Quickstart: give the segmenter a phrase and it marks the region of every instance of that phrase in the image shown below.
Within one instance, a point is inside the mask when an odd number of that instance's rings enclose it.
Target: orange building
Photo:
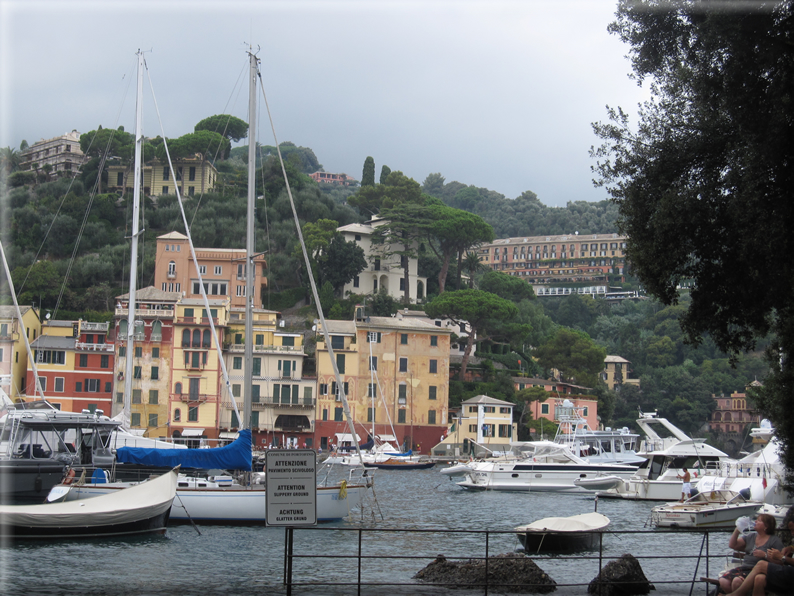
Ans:
[[[733,392],[730,396],[720,395],[721,396],[712,395],[716,402],[717,408],[712,412],[709,424],[709,430],[727,433],[741,433],[748,424],[752,424],[757,427],[760,423],[760,417],[755,411],[747,407],[746,393]]]

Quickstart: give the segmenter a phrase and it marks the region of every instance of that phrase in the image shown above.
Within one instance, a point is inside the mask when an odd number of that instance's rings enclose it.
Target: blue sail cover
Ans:
[[[147,466],[172,468],[180,464],[184,468],[235,470],[252,471],[252,441],[250,429],[243,429],[236,440],[227,446],[207,449],[166,449],[122,447],[117,450],[116,456],[119,463],[137,464]]]

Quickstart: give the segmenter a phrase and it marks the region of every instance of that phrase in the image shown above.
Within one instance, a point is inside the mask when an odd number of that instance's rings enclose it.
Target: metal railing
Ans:
[[[285,528],[283,584],[288,596],[302,588],[304,593],[345,594],[362,594],[362,588],[412,586],[423,593],[433,588],[480,590],[485,594],[511,592],[520,587],[522,592],[549,592],[548,584],[517,583],[494,571],[505,559],[494,557],[508,549],[516,554],[518,538],[515,531],[360,528],[315,526]],[[637,583],[637,579],[629,580],[607,579],[601,572],[609,563],[625,556],[620,550],[605,548],[604,539],[610,535],[627,536],[633,534],[646,535],[644,552],[632,552],[648,582],[662,593],[689,594],[708,594],[709,586],[702,577],[716,577],[727,561],[725,530],[703,530],[691,532],[658,529],[598,533],[598,547],[590,552],[571,554],[526,554],[553,581],[558,593],[574,590],[578,594],[614,593],[614,587],[621,583]],[[471,574],[465,582],[451,578],[446,581],[420,581],[415,575],[434,561],[481,567],[474,581]],[[325,548],[328,542],[321,534],[305,534],[326,531],[335,533],[333,551]],[[710,552],[710,533],[718,534],[714,539],[720,546],[716,555]],[[294,547],[297,540],[301,545],[299,551]],[[668,548],[659,548],[664,541]]]

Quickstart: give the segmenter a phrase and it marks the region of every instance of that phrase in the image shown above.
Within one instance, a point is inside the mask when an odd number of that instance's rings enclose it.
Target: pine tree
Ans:
[[[374,159],[369,155],[365,160],[363,168],[362,178],[361,185],[362,187],[375,185],[375,164]]]

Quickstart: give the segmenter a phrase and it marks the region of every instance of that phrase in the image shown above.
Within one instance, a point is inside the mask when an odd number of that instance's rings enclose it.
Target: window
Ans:
[[[168,273],[167,271],[168,276],[172,277],[176,275],[176,264],[174,261],[170,261],[168,265]],[[192,316],[192,314],[188,315],[187,312],[188,309],[186,309],[185,314],[185,316]]]
[[[404,292],[405,290],[405,280],[404,278],[400,278],[399,282],[399,290]]]
[[[333,350],[338,350],[345,349],[344,338],[343,336],[333,335],[331,337],[331,346]]]
[[[164,167],[163,170],[163,181],[165,181],[169,180],[170,172],[169,167]]]
[[[400,403],[404,405],[406,401],[407,395],[407,386],[405,383],[401,383],[398,387],[398,397],[400,401]]]
[[[407,372],[408,368],[408,359],[406,358],[402,358],[402,356],[399,360],[399,372]]]
[[[372,407],[368,407],[367,410],[367,422],[372,422],[373,420],[373,409]]]
[[[116,403],[123,404],[124,399],[124,395],[123,392],[117,392],[116,395]]]
[[[357,275],[356,275],[353,280],[353,287],[355,288],[359,288],[360,286],[360,277]]]
[[[341,375],[345,373],[345,354],[336,354],[336,362],[338,371]]]
[[[233,369],[236,370],[241,370],[242,368],[242,357],[234,357],[233,360]]]
[[[160,194],[168,194],[169,190],[169,186],[166,185],[162,187],[162,193]]]
[[[132,413],[131,416],[131,426],[135,427],[139,427],[142,425],[140,424],[141,414],[139,413]]]
[[[374,356],[369,358],[369,370],[373,371],[377,371],[377,357],[374,357]]]
[[[176,175],[176,179],[177,181],[181,181],[182,179],[182,170],[183,170],[182,166],[178,166],[177,168]]]
[[[159,391],[157,390],[150,390],[149,393],[149,402],[147,402],[151,405],[157,405],[159,402]]]
[[[494,426],[496,425],[490,424],[483,424],[482,427],[482,433],[483,437],[493,437],[494,435]]]
[[[199,268],[199,272],[202,276],[206,275],[207,269],[206,270],[206,265],[200,265]]]
[[[133,379],[140,379],[142,378],[141,373],[142,366],[135,366],[134,369]]]
[[[375,258],[374,263],[374,270],[376,271],[380,271],[380,260],[379,258]]]
[[[241,395],[241,385],[239,384],[232,384],[232,395],[235,397],[240,397]]]
[[[181,420],[181,410],[178,408],[174,410],[173,419],[174,422],[180,422]]]
[[[55,380],[54,391],[59,393],[64,391],[65,378],[61,377],[56,377]]]
[[[398,423],[400,423],[404,424],[406,421],[406,411],[405,409],[402,409],[398,410]]]
[[[102,355],[100,359],[100,368],[106,369],[109,368],[109,356],[107,355]]]
[[[250,427],[253,428],[259,428],[259,412],[257,411],[252,411],[251,414],[251,420]]]
[[[438,345],[438,336],[433,335],[433,336],[430,337],[430,343],[431,347],[437,347]]]
[[[142,347],[138,346],[140,347],[135,347],[134,354],[136,358],[141,358],[142,356]]]
[[[115,186],[123,186],[124,184],[124,176],[123,172],[118,172],[117,175],[117,185]]]
[[[435,359],[431,359],[429,362],[429,372],[433,374],[435,374],[438,372],[437,367],[437,362],[439,362]]]
[[[181,395],[182,393],[182,384],[181,382],[177,382],[174,387],[174,393],[177,395]]]
[[[189,181],[195,181],[196,172],[196,168],[194,167],[190,167],[189,170]]]
[[[88,366],[87,355],[85,354],[80,354],[79,359],[79,366],[82,367],[86,367]]]
[[[142,393],[140,389],[136,389],[132,390],[132,403],[135,404],[141,404],[141,393]]]
[[[428,399],[431,400],[436,400],[437,398],[437,387],[435,386],[429,386],[428,394],[429,392]]]
[[[295,338],[293,337],[282,337],[282,346],[294,346],[295,344]]]
[[[252,376],[261,376],[261,358],[255,358],[253,359],[252,368]]]
[[[152,366],[151,371],[151,380],[158,380],[159,378],[159,367],[155,366]]]
[[[190,196],[194,196],[195,194],[195,186],[189,186],[188,189],[188,195]]]
[[[408,334],[401,334],[401,339],[400,341],[401,345],[407,345],[408,343]]]
[[[99,379],[85,379],[84,382],[85,390],[88,392],[100,392],[101,383]]]
[[[197,422],[198,420],[198,406],[189,406],[188,411],[188,421],[193,422]]]
[[[107,393],[111,393],[112,389],[112,384],[110,381],[106,381],[108,382],[105,382],[105,387],[104,392]]]
[[[214,274],[217,275],[221,275],[222,273],[222,266],[218,265],[214,266]]]
[[[498,436],[502,438],[511,438],[512,434],[512,426],[505,424],[500,424],[498,428]]]
[[[153,427],[157,427],[158,425],[158,416],[155,412],[155,414],[150,413],[149,416],[149,421],[148,425],[150,428]]]
[[[339,407],[336,407],[334,411],[334,421],[342,421],[344,420],[343,415],[343,408]]]
[[[377,397],[377,384],[373,383],[369,383],[368,386],[368,390],[367,397],[369,398],[373,398]]]
[[[541,414],[549,414],[549,404],[541,404]]]
[[[259,403],[261,394],[260,393],[260,385],[256,384],[252,386],[252,396],[251,394],[252,403]]]
[[[320,384],[319,389],[319,394],[322,395],[327,395],[328,393],[328,384],[322,383],[324,384]]]
[[[436,424],[436,411],[434,410],[429,410],[428,413],[428,424]]]
[[[156,347],[154,348],[152,348],[152,358],[156,359],[160,357],[159,350],[160,352],[160,349]]]

